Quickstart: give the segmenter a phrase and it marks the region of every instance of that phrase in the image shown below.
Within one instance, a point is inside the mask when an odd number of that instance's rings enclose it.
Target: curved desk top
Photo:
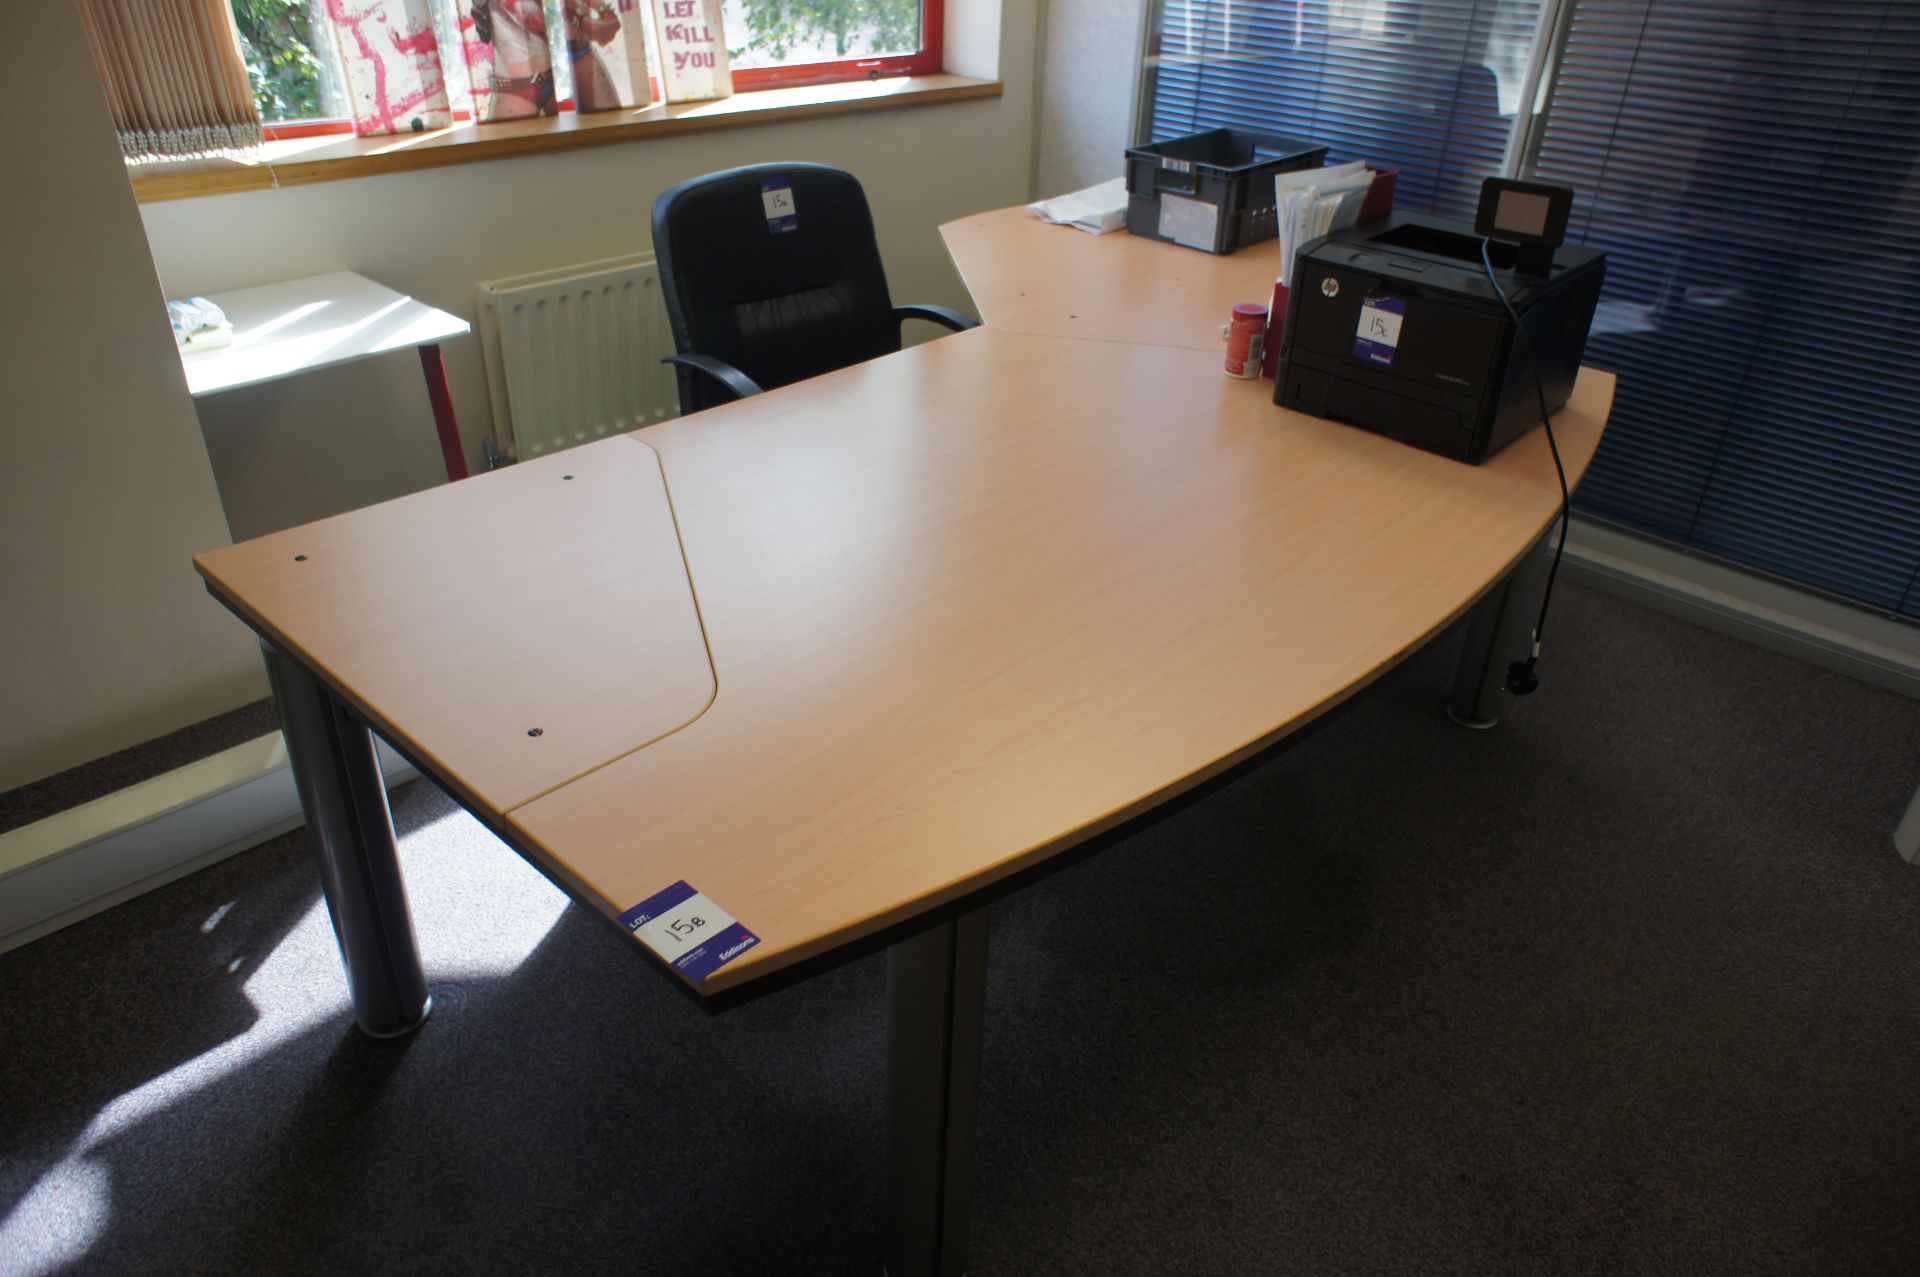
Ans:
[[[1543,432],[1536,431],[1475,468],[1272,405],[1270,384],[1222,376],[1213,296],[1243,265],[1171,246],[1046,226],[1013,212],[945,228],[970,283],[984,279],[978,253],[997,257],[980,303],[991,324],[709,412],[200,557],[215,593],[310,668],[550,875],[610,919],[684,880],[762,938],[696,987],[710,996],[958,899],[1143,812],[1275,742],[1366,685],[1470,606],[1533,545],[1558,512],[1559,490]],[[1001,304],[1016,244],[1028,256],[1031,294],[1106,298],[1095,340],[1041,333],[1047,311]],[[1557,423],[1570,477],[1577,480],[1598,446],[1615,379],[1587,369]],[[1003,231],[1005,251],[964,227]],[[1109,250],[1128,266],[1101,281]]]
[[[1026,335],[982,328],[636,435],[662,455],[720,686],[712,708],[681,731],[512,811],[508,819],[533,848],[600,892],[615,915],[683,879],[761,936],[762,943],[705,979],[714,993],[858,938],[975,890],[1143,811],[1282,737],[1370,682],[1467,608],[1529,548],[1556,515],[1560,493],[1539,431],[1475,468],[1273,406],[1269,383],[1226,380],[1213,353]],[[1571,473],[1585,469],[1607,417],[1613,378],[1588,371],[1558,425]]]
[[[1280,266],[1277,242],[1260,243],[1225,257],[1118,231],[1097,236],[1069,227],[1051,225],[1015,207],[957,220],[940,227],[942,238],[985,323],[1011,331],[1224,352],[1220,330],[1237,302],[1270,303]]]

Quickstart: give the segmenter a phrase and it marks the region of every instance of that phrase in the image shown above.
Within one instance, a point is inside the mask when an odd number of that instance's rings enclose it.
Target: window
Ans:
[[[1901,0],[1580,0],[1571,14],[1530,174],[1578,191],[1569,237],[1609,251],[1608,283],[1587,358],[1621,375],[1609,432],[1575,502],[1583,512],[1897,615],[1920,619],[1920,150],[1920,6]]]
[[[722,11],[735,91],[939,72],[942,0],[725,0]],[[348,130],[349,107],[333,25],[327,19],[328,0],[231,0],[246,65],[270,137]],[[441,63],[456,118],[469,118],[471,95],[464,59],[444,52],[459,49],[460,20],[473,0],[432,0],[435,32],[443,54]],[[550,50],[554,92],[564,109],[574,95],[572,67],[565,53],[563,0],[543,0]]]
[[[1910,0],[1563,0],[1546,48],[1534,50],[1539,0],[1155,0],[1146,73],[1145,128],[1154,140],[1222,125],[1290,134],[1330,144],[1332,161],[1360,158],[1400,168],[1401,206],[1470,220],[1483,177],[1509,170],[1576,190],[1569,239],[1608,251],[1607,285],[1587,349],[1589,362],[1621,374],[1610,427],[1574,503],[1588,515],[1901,617],[1920,619],[1920,5]],[[1514,122],[1530,63],[1543,68],[1537,118]]]
[[[245,62],[269,136],[287,137],[316,132],[349,131],[350,110],[335,29],[327,16],[327,0],[231,0]],[[459,119],[471,117],[471,89],[464,58],[445,54],[460,47],[458,12],[464,0],[432,0],[435,35],[443,55],[441,61],[451,104]],[[562,100],[572,96],[571,67],[566,57],[553,60],[556,93]],[[545,0],[548,30],[560,29],[560,0]]]
[[[939,72],[942,0],[725,0],[723,12],[736,89],[744,89]]]
[[[1471,217],[1482,178],[1499,171],[1507,146],[1540,6],[1539,0],[1160,0],[1150,35],[1145,118],[1152,141],[1223,125],[1290,135],[1331,145],[1330,163],[1356,159],[1401,170],[1397,198],[1402,207]]]

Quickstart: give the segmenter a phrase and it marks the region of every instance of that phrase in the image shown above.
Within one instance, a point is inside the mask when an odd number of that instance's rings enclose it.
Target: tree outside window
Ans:
[[[921,0],[728,0],[723,7],[730,56],[736,66],[745,68],[915,52],[921,45]]]

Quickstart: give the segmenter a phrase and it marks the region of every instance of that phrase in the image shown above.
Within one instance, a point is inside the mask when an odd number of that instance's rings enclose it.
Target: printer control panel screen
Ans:
[[[1546,236],[1552,205],[1549,196],[1516,190],[1508,189],[1501,192],[1494,217],[1494,230],[1501,232],[1538,238]]]

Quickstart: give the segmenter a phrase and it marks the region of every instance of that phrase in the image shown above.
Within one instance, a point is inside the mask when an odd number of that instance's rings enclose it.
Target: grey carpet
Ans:
[[[1888,832],[1920,777],[1920,705],[1571,586],[1537,694],[1491,734],[1464,733],[1439,714],[1459,636],[1444,638],[1307,742],[1191,808],[995,908],[972,1252],[974,1273],[1895,1273],[1920,1271],[1920,875],[1892,852]],[[882,963],[876,957],[711,1019],[425,784],[397,799],[405,859],[438,1010],[413,1039],[383,1045],[355,1033],[301,835],[294,834],[0,958],[0,1272],[878,1272],[882,1189]]]
[[[271,699],[264,699],[0,794],[0,834],[139,783],[279,729],[278,716]]]

